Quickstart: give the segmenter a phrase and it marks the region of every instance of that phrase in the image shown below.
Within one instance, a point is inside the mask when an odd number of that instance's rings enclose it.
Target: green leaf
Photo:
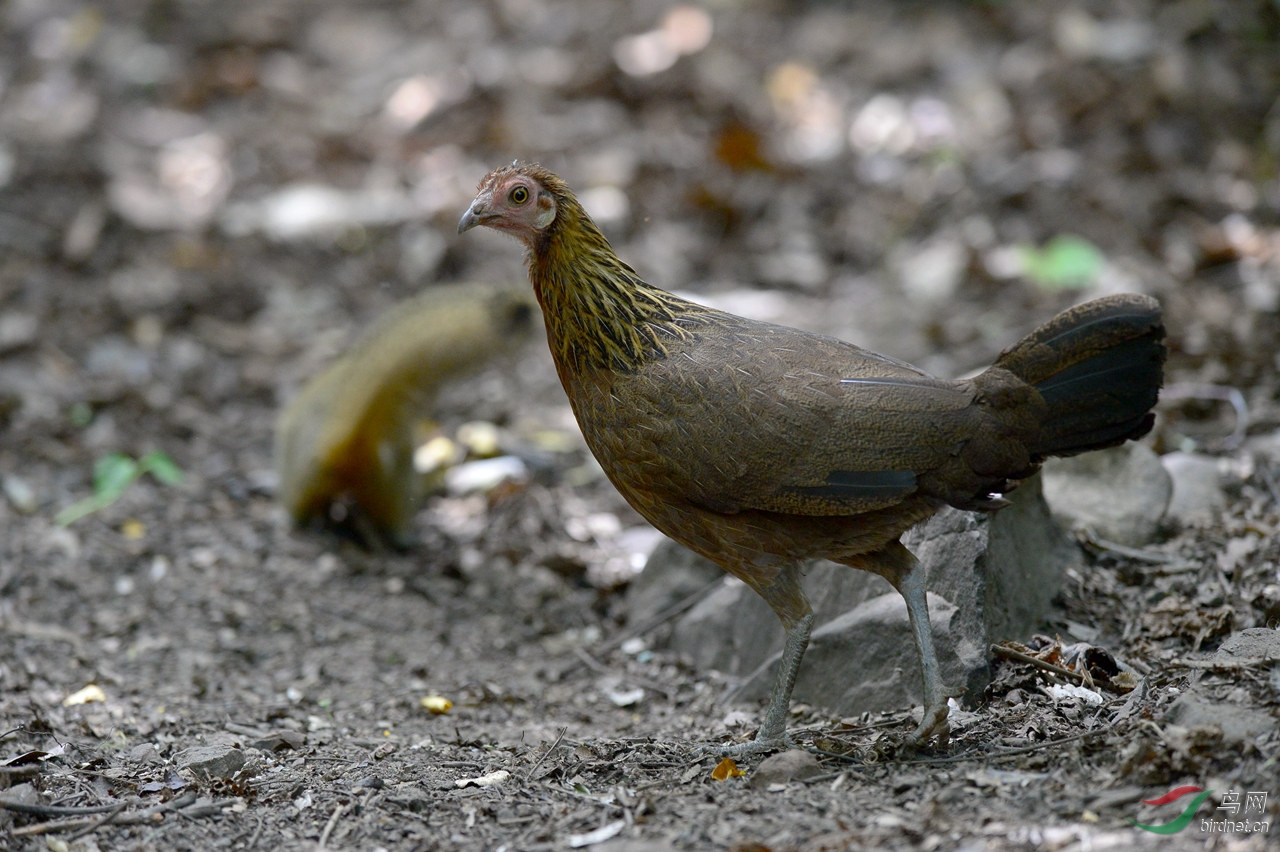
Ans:
[[[153,451],[142,458],[140,462],[141,471],[148,473],[164,485],[175,485],[180,484],[183,478],[183,472],[173,460],[163,452]]]
[[[1071,235],[1060,235],[1051,239],[1043,248],[1023,247],[1021,251],[1022,269],[1024,275],[1041,287],[1054,290],[1084,288],[1093,283],[1105,264],[1105,257],[1101,251],[1087,240]]]
[[[59,511],[54,520],[56,525],[64,527],[88,515],[98,511],[108,506],[118,498],[119,494],[106,495],[100,494],[95,495],[81,500]]]
[[[55,517],[55,523],[59,526],[66,526],[84,517],[107,507],[117,500],[130,485],[146,472],[165,485],[175,485],[181,482],[183,473],[170,457],[160,451],[153,451],[138,461],[122,453],[114,452],[104,455],[95,462],[93,476],[93,496],[81,500],[61,510]]]
[[[113,499],[118,496],[142,473],[138,462],[124,454],[113,452],[99,458],[94,467],[93,484],[95,496],[109,496]]]

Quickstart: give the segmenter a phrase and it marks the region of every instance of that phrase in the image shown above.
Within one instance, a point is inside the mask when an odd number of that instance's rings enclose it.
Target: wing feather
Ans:
[[[753,326],[736,335],[733,328],[695,340],[687,352],[675,351],[630,375],[610,375],[608,392],[621,401],[604,417],[591,418],[592,405],[581,406],[587,440],[617,462],[614,478],[620,484],[725,512],[753,509],[799,514],[846,515],[894,505],[919,489],[919,479],[958,456],[980,417],[971,385],[935,379],[906,363],[875,354],[848,343],[775,326]],[[804,365],[796,364],[796,351],[805,351]]]

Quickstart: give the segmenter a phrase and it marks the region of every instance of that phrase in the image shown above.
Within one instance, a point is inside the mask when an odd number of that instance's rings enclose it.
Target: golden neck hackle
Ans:
[[[602,233],[570,193],[556,190],[557,217],[530,256],[530,276],[546,319],[550,347],[560,369],[580,373],[600,369],[631,373],[648,361],[666,357],[671,342],[687,338],[706,310],[645,283],[631,267],[619,259]]]

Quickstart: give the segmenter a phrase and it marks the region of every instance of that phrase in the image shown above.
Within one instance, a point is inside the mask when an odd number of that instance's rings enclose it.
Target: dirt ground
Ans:
[[[0,8],[0,849],[65,850],[345,849],[429,850],[1250,849],[1276,848],[1276,831],[1205,833],[1197,827],[1237,797],[1255,827],[1280,815],[1280,667],[1266,657],[1235,660],[1220,646],[1280,625],[1280,418],[1277,343],[1280,326],[1280,12],[1272,2],[840,3],[469,0],[364,3],[21,0]],[[514,157],[543,161],[580,189],[621,253],[651,281],[756,315],[838,335],[950,376],[980,366],[1019,334],[1076,300],[1119,289],[1151,293],[1167,307],[1170,385],[1150,445],[1218,456],[1223,512],[1206,523],[1166,523],[1158,540],[1134,551],[1083,551],[1043,635],[1100,647],[1138,673],[1133,691],[1102,691],[1102,705],[1049,697],[1054,675],[1000,661],[994,686],[961,711],[949,747],[911,755],[893,747],[910,714],[839,719],[817,707],[794,707],[799,739],[822,751],[806,778],[768,774],[755,759],[722,781],[697,746],[748,738],[761,709],[723,704],[729,677],[692,668],[655,633],[630,637],[625,586],[655,540],[588,459],[541,341],[444,393],[436,416],[446,435],[473,421],[497,424],[504,448],[537,461],[523,486],[432,497],[415,521],[416,546],[405,553],[371,551],[328,531],[291,529],[275,500],[271,429],[280,405],[377,315],[436,282],[521,279],[518,247],[491,234],[454,235],[457,220],[483,172]],[[139,458],[160,451],[183,472],[177,485],[142,475],[115,502],[65,526],[56,514],[91,494],[94,463],[111,452]],[[1169,823],[1183,806],[1141,803],[1188,784],[1215,791],[1186,831],[1160,836],[1131,825]],[[1066,274],[1041,247],[1066,234],[1084,240],[1083,272]]]

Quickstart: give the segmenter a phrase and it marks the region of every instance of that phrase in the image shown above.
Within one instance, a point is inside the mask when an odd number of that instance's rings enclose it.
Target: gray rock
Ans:
[[[35,805],[42,804],[40,794],[31,783],[24,782],[10,787],[0,793],[0,797],[4,802],[19,805]],[[6,830],[10,827],[16,810],[0,807],[0,830]]]
[[[791,749],[772,755],[761,762],[751,777],[749,784],[752,788],[763,789],[775,784],[811,778],[821,774],[824,770],[815,757],[808,752],[798,749]]]
[[[1230,635],[1221,644],[1210,661],[1224,668],[1193,671],[1188,690],[1171,705],[1166,714],[1168,722],[1184,727],[1208,726],[1220,729],[1226,742],[1233,743],[1251,742],[1275,730],[1278,722],[1272,714],[1233,703],[1230,695],[1223,701],[1220,693],[1233,686],[1240,675],[1235,667],[1242,664],[1248,666],[1254,661],[1280,662],[1280,631],[1268,628],[1249,628]]]
[[[1280,630],[1265,628],[1248,628],[1233,634],[1221,643],[1213,658],[1215,662],[1235,662],[1255,659],[1280,661]]]
[[[946,682],[977,696],[989,677],[986,649],[991,642],[1025,635],[1040,622],[1060,584],[1063,568],[1078,558],[1078,550],[1055,525],[1042,498],[1038,479],[1031,479],[1010,495],[1011,506],[990,516],[945,509],[903,538],[925,567],[939,654],[943,657]],[[905,621],[905,606],[897,592],[881,577],[828,562],[814,562],[806,570],[805,587],[815,611],[815,631],[793,698],[843,713],[908,706],[920,700],[919,658]],[[731,578],[674,623],[669,645],[698,666],[747,677],[734,699],[749,700],[767,695],[784,636],[778,620],[762,599],[740,581]],[[647,597],[655,589],[684,581],[694,571],[699,581],[719,570],[712,563],[670,545],[657,548],[637,583]]]
[[[1141,547],[1153,541],[1170,500],[1173,482],[1154,451],[1142,444],[1129,443],[1122,446],[1065,459],[1051,459],[1043,467],[1044,494],[1055,518],[1065,526],[1075,529],[1087,528],[1103,539],[1131,547]]]
[[[1178,451],[1161,456],[1161,461],[1172,482],[1172,491],[1166,515],[1185,524],[1210,522],[1217,518],[1226,507],[1226,497],[1223,490],[1223,477],[1218,458],[1206,455]]]
[[[1223,702],[1212,701],[1191,692],[1179,697],[1170,707],[1165,716],[1168,722],[1188,728],[1199,726],[1217,727],[1222,731],[1223,739],[1229,743],[1249,742],[1274,731],[1277,725],[1276,719],[1266,712]]]
[[[163,761],[154,743],[141,743],[131,748],[127,755],[129,760],[138,763],[161,763]]]
[[[1064,569],[1080,561],[1080,551],[1055,522],[1043,496],[1041,477],[1033,477],[1008,496],[1011,505],[989,516],[947,508],[909,532],[903,540],[926,568],[927,587],[955,605],[959,611],[952,630],[958,658],[970,673],[968,690],[979,690],[987,683],[986,648],[993,642],[1026,636],[1041,624],[1061,586]]]
[[[727,576],[723,585],[675,622],[670,646],[685,654],[695,666],[741,675],[753,671],[783,647],[783,632],[777,617],[760,596],[740,581]],[[872,598],[894,590],[881,577],[824,561],[815,561],[806,568],[804,585],[814,608],[815,624],[820,625]],[[703,559],[704,564],[723,574],[715,564]]]
[[[726,576],[717,565],[671,540],[664,537],[649,555],[644,569],[628,586],[626,598],[629,625],[635,627],[647,624],[669,607],[696,593],[712,582]]]
[[[173,760],[178,769],[187,769],[198,778],[211,779],[228,779],[245,766],[246,759],[244,752],[234,747],[222,745],[208,745],[188,748],[175,754]]]
[[[795,699],[819,705],[841,715],[904,708],[920,701],[922,683],[918,654],[908,621],[904,599],[895,591],[873,599],[814,630],[792,694]],[[944,684],[966,683],[967,675],[956,653],[952,626],[958,608],[937,595],[928,594],[930,616]],[[773,685],[780,655],[774,655],[748,678],[733,696],[740,701],[767,698]]]

